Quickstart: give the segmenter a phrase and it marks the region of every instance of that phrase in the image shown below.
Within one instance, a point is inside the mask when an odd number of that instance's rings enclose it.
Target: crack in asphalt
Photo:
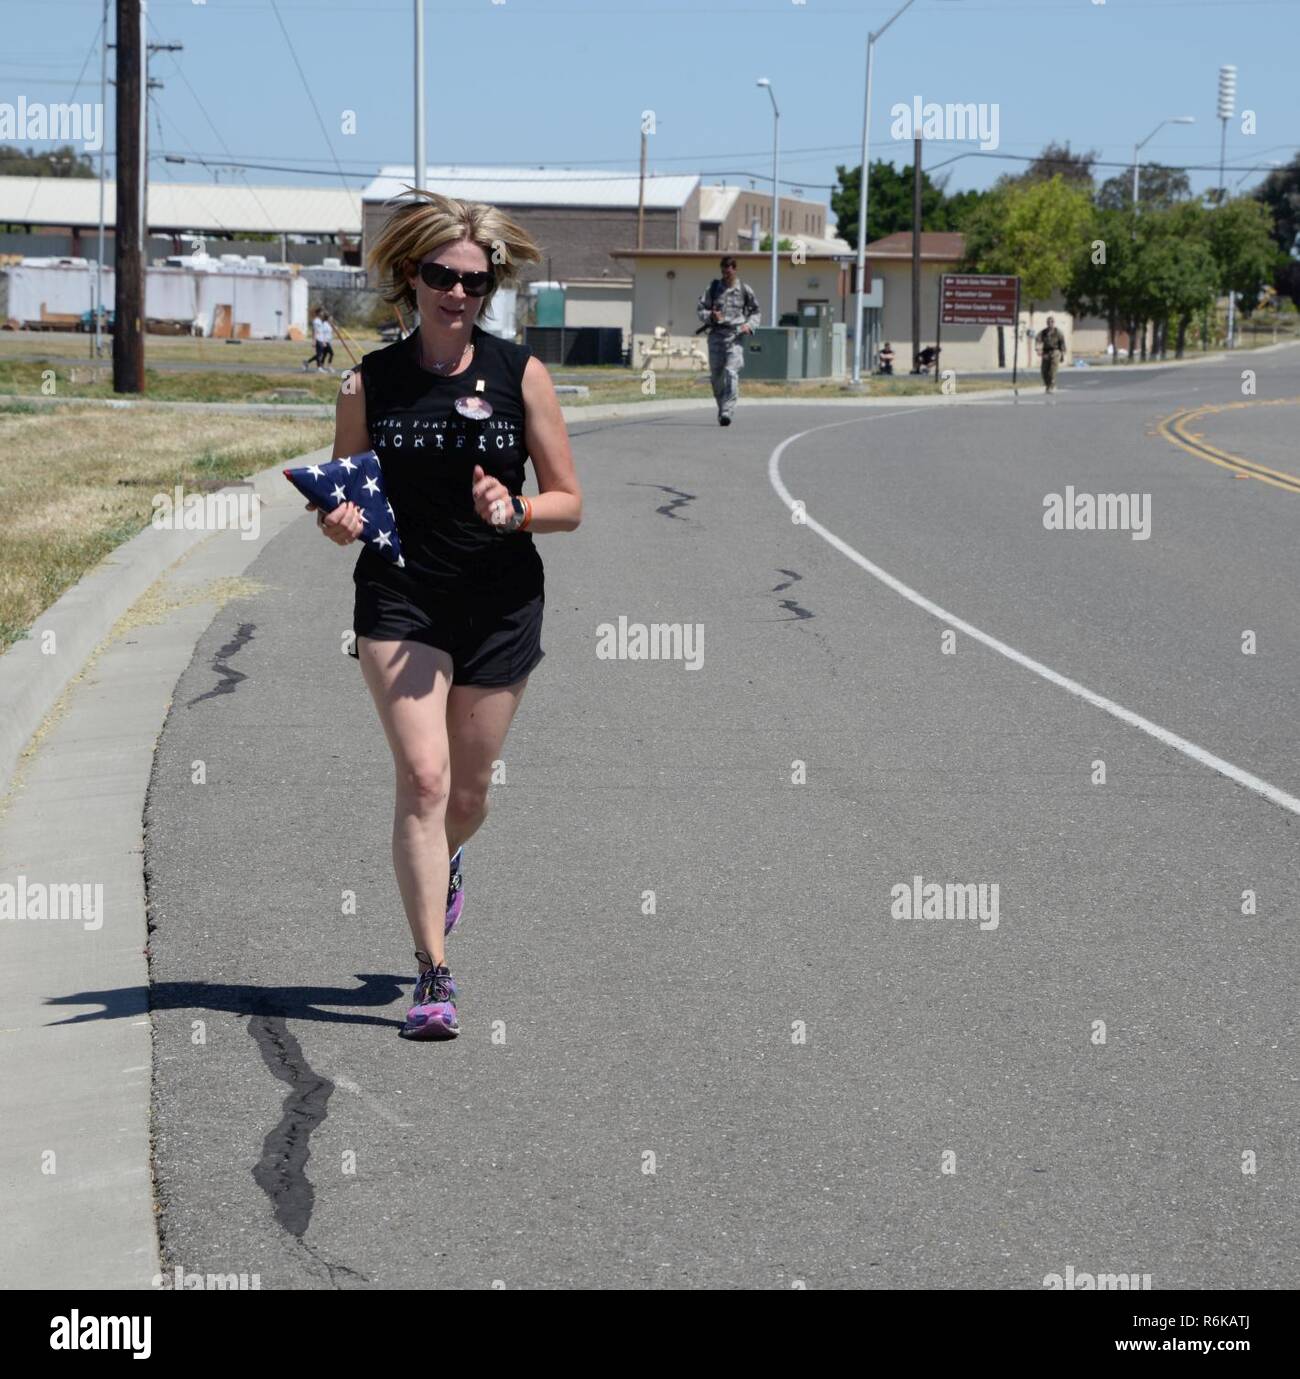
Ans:
[[[328,1271],[331,1283],[337,1288],[339,1275],[368,1282],[360,1273],[329,1261],[303,1239],[313,1213],[315,1192],[306,1172],[312,1132],[325,1121],[334,1082],[310,1068],[298,1040],[290,1033],[283,1016],[253,1015],[247,1026],[270,1073],[288,1085],[279,1122],[265,1137],[261,1158],[251,1172],[255,1181],[270,1200],[277,1223],[317,1262]]]
[[[675,509],[697,499],[697,495],[690,494],[667,485],[639,483],[629,480],[629,486],[640,486],[654,488],[669,494],[676,495],[673,501],[657,508],[656,512],[675,520],[687,520],[680,517]]]
[[[221,647],[213,656],[212,667],[223,678],[213,688],[189,701],[187,707],[222,694],[233,693],[237,684],[247,678],[243,673],[233,669],[227,664],[228,660],[240,651],[252,638],[256,625],[246,623],[240,625],[233,639]]]

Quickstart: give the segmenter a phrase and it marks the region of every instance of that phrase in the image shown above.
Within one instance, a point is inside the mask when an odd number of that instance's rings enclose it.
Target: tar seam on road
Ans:
[[[280,1121],[265,1137],[261,1159],[253,1170],[253,1177],[272,1203],[276,1220],[285,1231],[301,1240],[310,1222],[314,1203],[314,1190],[305,1172],[310,1152],[310,1135],[325,1119],[334,1084],[311,1069],[296,1038],[288,1030],[284,1017],[253,1014],[248,1027],[271,1074],[288,1084]]]
[[[192,699],[185,707],[192,707],[198,703],[222,694],[233,693],[237,684],[247,677],[243,673],[233,669],[227,663],[228,659],[234,656],[252,638],[256,625],[244,623],[240,626],[233,639],[221,647],[213,657],[212,666],[222,678],[214,688]]]
[[[779,601],[779,606],[794,616],[790,620],[801,621],[811,619],[816,615],[801,606],[795,598],[787,598]],[[773,588],[770,592],[777,593],[791,587],[794,582],[801,581],[803,577],[796,572],[778,567],[779,573],[788,576],[786,580]]]
[[[642,483],[629,481],[629,486],[641,486],[655,488],[663,492],[675,495],[672,501],[657,508],[656,512],[672,519],[683,520],[675,510],[697,499],[697,495],[690,494],[666,485]]]
[[[942,608],[872,562],[806,513],[801,522],[887,587],[947,625],[1108,714],[1294,814],[1300,815],[1300,798],[1293,795],[1059,673]],[[775,493],[793,513],[797,504],[780,477],[780,459],[787,446],[812,434],[866,420],[879,420],[925,410],[914,407],[876,417],[856,418],[815,427],[786,437],[769,455],[768,476]]]

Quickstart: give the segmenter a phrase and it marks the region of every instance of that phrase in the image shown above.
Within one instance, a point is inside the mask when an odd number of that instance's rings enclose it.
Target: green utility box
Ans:
[[[803,339],[801,376],[808,379],[829,377],[832,371],[831,344],[832,326],[829,307],[820,303],[808,304],[803,307],[802,335]]]
[[[802,377],[803,355],[801,332],[798,328],[782,327],[757,328],[752,335],[740,337],[744,351],[745,365],[743,377],[768,380],[796,379]]]
[[[546,327],[563,327],[565,323],[565,294],[563,288],[541,288],[537,292],[535,325]]]

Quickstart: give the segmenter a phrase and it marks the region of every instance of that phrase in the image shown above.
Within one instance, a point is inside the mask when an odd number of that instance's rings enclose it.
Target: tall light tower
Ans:
[[[1219,71],[1217,116],[1221,121],[1221,148],[1218,203],[1221,207],[1226,201],[1226,189],[1224,171],[1227,126],[1235,111],[1237,69],[1235,65],[1222,65]],[[1235,330],[1235,291],[1229,286],[1227,333],[1226,348],[1233,349]]]
[[[1221,122],[1221,152],[1219,182],[1220,204],[1225,198],[1224,167],[1226,148],[1226,133],[1228,121],[1234,116],[1235,104],[1237,69],[1235,65],[1222,65],[1219,70],[1217,115]]]

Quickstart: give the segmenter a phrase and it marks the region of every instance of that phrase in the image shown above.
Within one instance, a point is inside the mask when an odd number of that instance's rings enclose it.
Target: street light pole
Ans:
[[[1195,116],[1183,116],[1181,117],[1171,117],[1161,121],[1146,138],[1134,145],[1133,184],[1133,206],[1136,213],[1139,200],[1139,157],[1140,151],[1166,124],[1190,124],[1195,123]]]
[[[425,95],[424,0],[414,0],[414,44],[415,48],[414,81],[414,176],[412,185],[418,189],[423,189],[427,178],[427,165],[425,143],[426,124]]]
[[[868,207],[870,120],[874,50],[875,43],[915,0],[908,0],[879,30],[868,33],[866,56],[866,70],[862,138],[857,257],[856,269],[857,275],[854,314],[854,328],[852,381],[854,386],[860,386],[862,382],[864,301],[866,228]]]
[[[762,77],[756,84],[767,89],[772,104],[774,116],[774,137],[773,158],[771,276],[771,324],[774,328],[779,322],[778,300],[779,185],[778,180],[779,158],[779,112],[770,80]]]

